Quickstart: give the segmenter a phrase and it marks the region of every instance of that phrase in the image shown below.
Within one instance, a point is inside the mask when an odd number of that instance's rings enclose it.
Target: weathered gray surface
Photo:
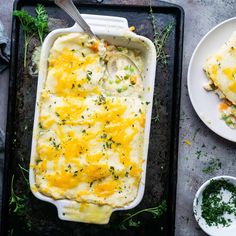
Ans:
[[[205,235],[199,228],[192,214],[192,204],[195,193],[202,183],[208,179],[217,175],[236,175],[236,145],[226,141],[216,135],[203,124],[197,116],[191,105],[187,91],[187,70],[190,59],[194,49],[201,38],[214,26],[227,19],[235,16],[236,1],[232,0],[171,0],[168,2],[176,3],[182,6],[185,11],[185,25],[184,48],[183,71],[182,84],[180,134],[179,145],[178,177],[177,196],[176,221],[176,236],[196,236]],[[210,174],[206,174],[202,172],[203,168],[209,165],[210,158],[219,158],[222,165],[221,169]],[[191,146],[184,143],[185,138],[191,142]],[[197,151],[202,151],[198,160],[198,154]],[[196,130],[199,130],[196,135],[195,140],[194,137]]]
[[[185,31],[183,72],[182,85],[181,108],[180,137],[179,156],[177,202],[176,221],[176,236],[197,236],[204,235],[198,227],[192,215],[192,203],[195,193],[200,185],[206,180],[214,176],[223,174],[236,175],[236,145],[222,139],[209,130],[199,119],[191,106],[186,87],[187,69],[190,58],[193,51],[198,42],[205,33],[214,26],[222,21],[231,17],[235,16],[236,2],[233,0],[169,0],[169,2],[176,3],[182,6],[185,11]],[[5,130],[7,102],[8,78],[8,70],[0,75],[0,128]],[[8,36],[10,36],[11,26],[11,13],[13,0],[0,0],[0,18],[6,28]],[[202,169],[207,166],[211,158],[219,158],[222,165],[221,169],[211,174],[202,173]],[[3,168],[3,156],[0,155],[0,170]],[[184,143],[185,138],[191,142],[191,146]],[[197,151],[202,151],[198,159]],[[0,171],[0,178],[2,180],[2,171]]]

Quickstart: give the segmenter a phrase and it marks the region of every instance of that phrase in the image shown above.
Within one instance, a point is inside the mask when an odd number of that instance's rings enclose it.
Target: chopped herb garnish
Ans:
[[[93,78],[91,77],[92,75],[92,71],[89,71],[88,69],[86,76],[86,77],[89,81]]]
[[[124,48],[120,47],[117,47],[117,51],[121,52],[125,49]]]
[[[231,220],[225,215],[227,214],[236,216],[236,186],[233,184],[223,179],[220,179],[216,180],[211,180],[210,184],[207,186],[203,192],[202,197],[201,214],[204,219],[209,226],[215,226],[222,225],[226,227],[230,226]],[[223,194],[224,190],[228,191],[231,195],[228,201],[225,201],[225,199],[223,199]]]
[[[103,133],[105,134],[101,135],[102,140],[103,139],[107,138],[107,134]]]
[[[36,165],[40,163],[41,162],[43,161],[39,159],[40,160],[36,160]]]
[[[211,159],[206,167],[202,169],[202,173],[203,172],[207,174],[211,174],[220,169],[221,169],[221,165],[222,165],[220,161],[220,159],[211,158]]]
[[[55,148],[55,149],[59,149],[60,148],[60,144],[58,144],[54,141],[56,140],[53,140],[52,143]]]
[[[99,94],[98,100],[95,101],[97,105],[107,104],[106,103],[106,98],[101,94],[100,96]]]

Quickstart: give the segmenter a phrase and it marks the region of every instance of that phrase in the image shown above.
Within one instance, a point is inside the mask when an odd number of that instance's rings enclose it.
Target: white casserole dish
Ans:
[[[145,86],[144,97],[145,101],[150,102],[147,109],[144,136],[144,148],[143,159],[145,160],[142,167],[142,175],[136,199],[130,204],[121,208],[116,208],[112,211],[121,210],[127,210],[133,208],[139,204],[142,199],[144,192],[145,184],[146,168],[148,149],[152,110],[152,105],[153,97],[156,66],[156,52],[154,44],[148,39],[142,36],[137,35],[129,30],[128,23],[125,18],[84,14],[82,16],[90,26],[93,32],[100,37],[106,40],[111,44],[122,46],[130,48],[138,49],[142,52],[144,63],[144,69],[142,76],[144,79],[144,88]],[[46,80],[48,63],[47,59],[48,59],[50,50],[55,40],[61,35],[74,32],[83,32],[83,30],[76,24],[70,28],[58,29],[51,32],[46,38],[42,46],[39,69],[37,93],[35,111],[33,132],[31,154],[31,161],[29,177],[31,190],[35,197],[41,200],[52,203],[57,207],[58,213],[58,217],[63,220],[76,221],[80,221],[75,217],[71,218],[68,214],[63,214],[66,207],[67,211],[75,211],[79,205],[76,201],[66,200],[55,200],[38,192],[35,183],[35,177],[34,170],[32,167],[35,163],[36,149],[39,114],[39,107],[37,104],[40,98],[40,93],[44,85],[44,81]]]

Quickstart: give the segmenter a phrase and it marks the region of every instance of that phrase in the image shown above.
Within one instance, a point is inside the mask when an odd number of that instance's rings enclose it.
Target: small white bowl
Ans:
[[[207,185],[209,185],[211,180],[216,180],[223,179],[232,183],[236,186],[236,179],[235,177],[227,176],[217,176],[207,181],[200,187],[195,196],[193,204],[193,210],[195,218],[202,230],[206,233],[211,236],[235,236],[236,234],[236,217],[232,218],[231,217],[232,223],[227,227],[222,225],[214,226],[208,226],[205,220],[201,215],[201,214],[202,194],[205,189]]]

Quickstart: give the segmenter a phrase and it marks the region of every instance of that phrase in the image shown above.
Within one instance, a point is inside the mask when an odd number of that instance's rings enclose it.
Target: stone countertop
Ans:
[[[182,85],[181,102],[180,133],[179,140],[178,180],[177,189],[176,220],[176,236],[200,236],[205,235],[198,226],[193,216],[192,209],[192,204],[195,193],[202,183],[212,177],[219,175],[235,175],[236,171],[236,144],[226,141],[215,134],[204,125],[197,116],[190,102],[187,90],[187,71],[189,62],[194,49],[201,38],[213,27],[219,23],[227,19],[235,16],[236,2],[233,0],[170,0],[166,2],[175,3],[183,7],[185,12],[185,31],[184,40]],[[9,71],[7,70],[0,74],[0,128],[5,130],[6,122],[7,101],[8,89],[8,79]],[[11,16],[13,0],[0,0],[0,19],[5,27],[8,36],[10,36],[11,28]],[[205,173],[202,171],[210,165],[213,158],[217,164],[221,164],[221,168],[210,173]],[[3,155],[0,153],[0,179],[2,182],[3,159]],[[184,140],[189,140],[191,145],[185,143]]]
[[[204,125],[204,123],[199,119],[192,106],[188,95],[187,86],[187,73],[189,61],[194,50],[201,38],[214,26],[225,20],[235,16],[236,2],[232,0],[170,0],[169,2],[178,4],[184,8],[185,14],[184,44],[183,51],[183,66],[182,81],[181,104],[180,126],[179,145],[178,168],[177,200],[176,209],[176,236],[198,236],[205,235],[198,226],[192,212],[192,205],[195,193],[202,184],[207,180],[218,175],[231,175],[235,176],[236,172],[236,144],[225,140],[214,133]],[[222,165],[219,169],[207,174],[203,170],[211,165],[212,160],[217,164]],[[184,139],[191,141],[191,145],[185,144]]]

